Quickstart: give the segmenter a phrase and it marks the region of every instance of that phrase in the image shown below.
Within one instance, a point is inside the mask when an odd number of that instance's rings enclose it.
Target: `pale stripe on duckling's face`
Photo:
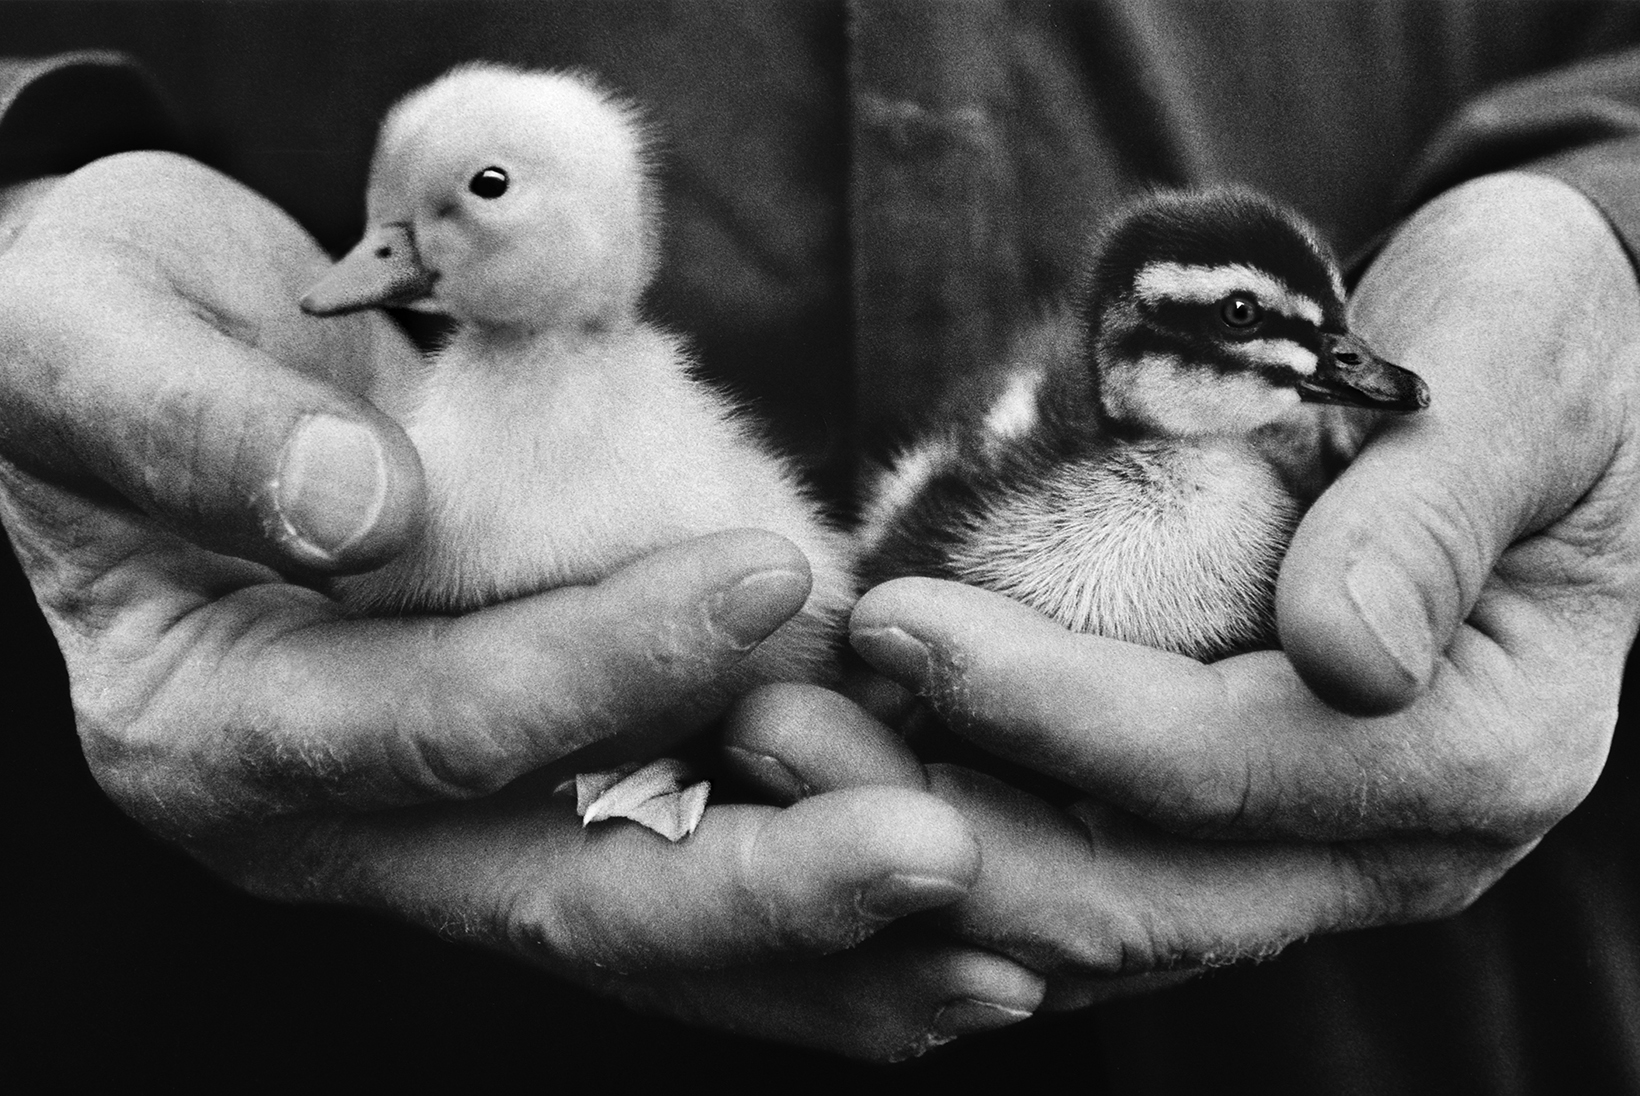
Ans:
[[[1228,372],[1188,364],[1175,354],[1150,352],[1133,361],[1109,363],[1101,387],[1107,414],[1116,419],[1147,424],[1163,433],[1178,437],[1245,434],[1283,417],[1301,402],[1294,387],[1277,384],[1260,371]]]
[[[1314,299],[1296,291],[1271,273],[1246,264],[1194,265],[1171,262],[1152,262],[1140,268],[1133,281],[1134,291],[1144,304],[1154,306],[1165,301],[1198,304],[1213,304],[1237,293],[1247,293],[1256,297],[1261,306],[1320,326],[1323,321],[1323,308]]]
[[[1280,371],[1290,371],[1302,376],[1311,376],[1318,366],[1319,358],[1315,351],[1290,338],[1278,337],[1274,338],[1257,338],[1239,342],[1225,342],[1224,349],[1248,362],[1251,366]]]

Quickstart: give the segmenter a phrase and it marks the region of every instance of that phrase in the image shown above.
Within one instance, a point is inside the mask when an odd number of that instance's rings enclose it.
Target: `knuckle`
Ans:
[[[644,937],[640,926],[612,913],[605,903],[610,893],[605,881],[595,876],[597,866],[572,857],[556,863],[551,887],[543,887],[539,869],[524,862],[491,874],[485,882],[486,904],[479,915],[469,917],[463,929],[469,939],[495,942],[531,962],[582,981],[607,979],[611,984],[628,975],[665,965],[664,945]]]
[[[1134,891],[1121,857],[1106,855],[1101,851],[1132,843],[1144,824],[1114,808],[1083,799],[1071,809],[1081,825],[1092,871],[1080,883],[1082,890],[1053,911],[1054,929],[1044,932],[1034,925],[1024,939],[1010,938],[1005,946],[992,948],[1010,954],[1025,965],[1054,976],[1099,979],[1150,972],[1188,964],[1193,949],[1190,934],[1165,906],[1121,897]]]
[[[1107,977],[1145,973],[1162,969],[1181,959],[1185,948],[1184,941],[1173,938],[1172,934],[1162,932],[1154,917],[1131,916],[1126,927],[1111,926],[1118,929],[1109,946],[1096,953],[1077,956],[1078,961],[1068,968],[1083,976]]]
[[[1485,511],[1489,503],[1485,484],[1473,482],[1472,472],[1460,469],[1431,483],[1404,499],[1410,521],[1396,528],[1408,541],[1397,554],[1406,573],[1422,578],[1417,584],[1428,598],[1436,592],[1449,592],[1458,598],[1461,605],[1471,605],[1479,592],[1477,584],[1488,573],[1491,551],[1482,532],[1495,524]],[[1427,606],[1434,618],[1455,615],[1458,606]]]
[[[1266,792],[1274,770],[1248,750],[1238,767],[1228,762],[1219,766],[1194,768],[1185,776],[1168,776],[1169,772],[1177,773],[1177,761],[1157,762],[1161,775],[1144,783],[1159,790],[1156,796],[1137,812],[1179,835],[1196,839],[1213,839],[1231,836],[1258,828],[1260,821],[1253,809],[1255,803],[1272,799]]]
[[[419,731],[388,735],[389,768],[399,784],[416,797],[443,800],[467,800],[479,798],[497,791],[517,775],[508,751],[498,745],[489,733],[494,724],[476,723],[463,724],[463,733],[457,735],[441,734],[432,735]]]
[[[438,932],[443,938],[456,942],[500,942],[516,954],[538,962],[563,955],[565,934],[557,919],[555,907],[538,896],[535,889],[522,880],[507,878],[503,872],[501,879],[492,877],[487,886],[492,899],[480,913],[468,911],[461,914],[444,916]]]

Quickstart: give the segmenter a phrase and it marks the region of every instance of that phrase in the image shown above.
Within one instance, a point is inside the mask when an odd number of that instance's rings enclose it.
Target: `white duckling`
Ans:
[[[1274,586],[1280,563],[1302,511],[1345,461],[1319,411],[1328,404],[1401,414],[1428,406],[1428,390],[1421,378],[1380,358],[1346,330],[1344,288],[1337,264],[1314,230],[1293,212],[1249,190],[1158,193],[1119,214],[1105,231],[1087,276],[1079,313],[1054,318],[1020,342],[1001,395],[977,419],[949,422],[907,450],[875,484],[858,531],[863,576],[870,584],[909,573],[952,579],[997,590],[1038,609],[1070,629],[1150,645],[1206,660],[1274,644]]]
[[[644,133],[634,110],[581,75],[474,64],[460,67],[396,104],[383,123],[368,182],[366,235],[301,302],[307,312],[323,315],[392,304],[447,314],[457,327],[407,397],[391,403],[422,459],[430,503],[420,541],[378,571],[339,580],[334,588],[346,605],[364,613],[459,612],[563,585],[595,582],[637,557],[709,532],[748,526],[770,530],[792,540],[810,560],[814,586],[803,609],[747,657],[736,683],[826,679],[832,674],[839,628],[856,592],[847,540],[827,523],[790,464],[772,452],[726,399],[696,378],[680,339],[640,319],[639,302],[657,263],[656,205]],[[676,839],[692,829],[704,805],[705,788],[683,789],[680,767],[669,759],[632,774],[589,774],[581,783],[583,817],[632,816]]]

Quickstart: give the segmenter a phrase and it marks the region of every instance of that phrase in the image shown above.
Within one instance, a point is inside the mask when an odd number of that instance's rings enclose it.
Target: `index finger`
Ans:
[[[208,572],[214,561],[196,548],[193,558],[158,537],[96,580],[96,601],[73,584],[60,588],[50,563],[29,562],[39,596],[67,661],[82,742],[96,779],[127,813],[165,834],[199,835],[317,807],[364,809],[484,795],[527,772],[592,746],[644,757],[698,728],[728,703],[732,669],[763,639],[801,607],[811,588],[807,563],[797,547],[766,531],[719,533],[638,559],[594,586],[561,588],[455,617],[348,619],[336,604],[312,590],[259,577],[240,561],[206,590],[180,588],[172,571]]]
[[[934,580],[906,579],[882,585],[862,598],[851,621],[851,641],[870,661],[924,695],[965,736],[986,748],[1133,811],[1165,829],[1186,835],[1335,840],[1419,833],[1461,833],[1511,846],[1535,838],[1579,802],[1598,775],[1611,736],[1622,625],[1609,621],[1602,659],[1592,659],[1567,636],[1568,622],[1528,597],[1499,588],[1482,598],[1490,634],[1466,626],[1458,635],[1428,695],[1407,711],[1371,720],[1344,715],[1315,697],[1280,652],[1259,652],[1208,665],[1149,648],[1073,633],[998,594]]]

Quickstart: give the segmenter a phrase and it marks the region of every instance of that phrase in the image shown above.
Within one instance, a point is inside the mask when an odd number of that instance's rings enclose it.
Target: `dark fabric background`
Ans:
[[[833,3],[8,3],[0,6],[0,53],[26,56],[99,46],[138,57],[182,121],[178,142],[281,203],[334,250],[359,232],[365,167],[376,122],[392,100],[462,58],[584,65],[641,101],[661,134],[669,235],[652,311],[692,336],[709,370],[755,402],[839,495],[861,452],[879,450],[946,390],[981,369],[1002,338],[1072,276],[1087,230],[1110,204],[1140,185],[1237,179],[1267,188],[1305,209],[1348,251],[1391,224],[1425,143],[1453,109],[1496,83],[1640,41],[1640,4],[949,3]],[[490,1084],[523,1076],[543,1087],[668,1083],[681,1075],[713,1086],[1075,1086],[1089,1091],[1602,1092],[1640,1089],[1640,972],[1634,744],[1623,735],[1592,798],[1470,912],[1450,922],[1309,941],[1268,964],[1216,972],[1183,990],[968,1041],[892,1071],[740,1041],[635,1016],[509,963],[352,911],[281,908],[235,895],[128,824],[101,798],[77,753],[61,663],[15,567],[6,561],[0,610],[9,626],[5,1031],[0,1076],[16,1092],[87,1078],[233,1090]],[[77,128],[159,140],[136,82],[83,95]],[[72,115],[65,90],[38,117]],[[28,148],[54,155],[49,123]]]

